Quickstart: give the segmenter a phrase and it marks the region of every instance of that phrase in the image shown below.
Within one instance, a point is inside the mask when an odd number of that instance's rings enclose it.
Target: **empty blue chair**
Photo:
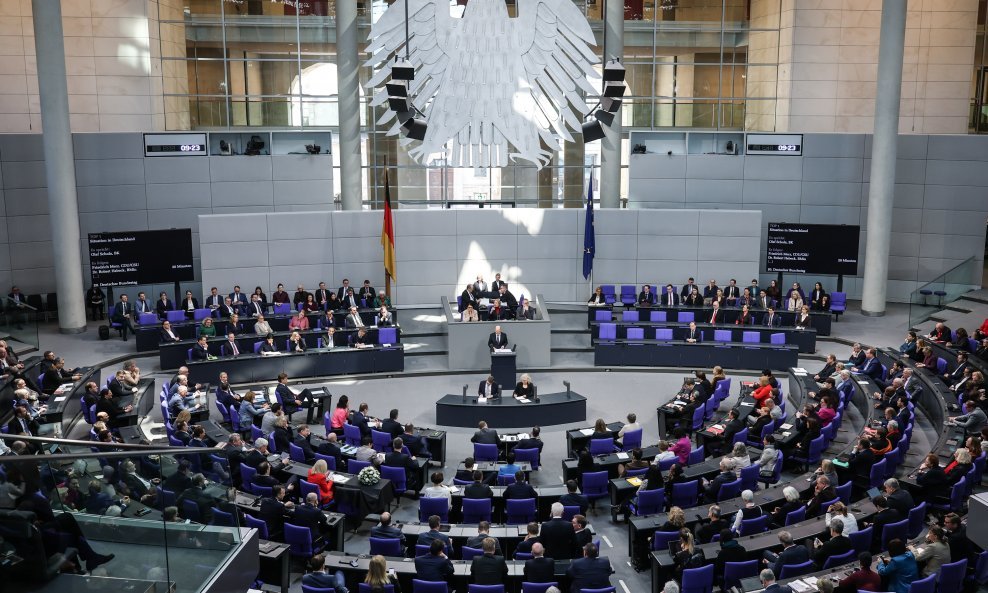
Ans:
[[[515,455],[516,462],[522,462],[526,461],[530,463],[533,471],[538,471],[540,466],[540,452],[538,448],[524,449],[515,448],[513,451]]]
[[[655,336],[656,340],[662,340],[669,341],[673,340],[673,330],[668,328],[657,328],[655,332]]]
[[[663,488],[658,488],[651,490],[643,490],[638,492],[636,499],[632,500],[629,507],[634,515],[639,516],[655,514],[662,512],[665,506],[664,496],[665,492]]]
[[[355,459],[351,459],[347,461],[347,472],[353,474],[358,474],[363,469],[370,466],[372,464],[368,461],[359,461]]]
[[[395,344],[397,341],[397,328],[391,327],[386,327],[378,329],[378,337],[377,344]]]
[[[826,448],[825,435],[821,435],[811,440],[808,450],[805,455],[794,454],[792,457],[793,460],[804,463],[808,471],[809,466],[819,463],[823,452]]]
[[[616,587],[612,586],[607,587],[592,589],[588,589],[584,588],[580,590],[580,593],[616,593]]]
[[[743,562],[726,562],[724,565],[724,572],[723,577],[725,590],[735,587],[740,587],[740,580],[744,578],[754,577],[758,575],[759,571],[759,563],[757,559]]]
[[[446,581],[426,581],[418,579],[412,579],[412,593],[448,593],[448,587]]]
[[[172,310],[170,311],[166,311],[166,318],[169,322],[174,323],[179,323],[185,321],[185,315],[184,311],[176,311]]]
[[[297,446],[293,443],[289,443],[289,451],[290,459],[298,463],[306,463],[304,452],[302,448]]]
[[[829,556],[826,560],[822,568],[825,570],[846,564],[856,560],[858,553],[856,550],[852,549],[845,553],[831,556]]]
[[[911,582],[910,586],[909,593],[934,593],[936,590],[936,580],[938,575],[934,573],[925,578],[917,580]]]
[[[344,423],[343,428],[343,436],[346,444],[359,447],[361,444],[361,435],[360,428],[354,425],[348,423]]]
[[[739,536],[753,535],[767,531],[771,515],[767,513],[752,519],[742,520]]]
[[[806,506],[804,505],[799,508],[793,511],[789,512],[786,516],[785,522],[785,526],[787,526],[800,522],[804,520],[806,515]]]
[[[533,497],[528,499],[509,499],[505,501],[506,508],[505,511],[507,524],[526,524],[536,520],[537,512],[536,501]]]
[[[461,559],[465,561],[471,561],[475,557],[483,555],[483,550],[480,548],[476,548],[465,546],[463,546],[461,550]]]
[[[939,581],[939,591],[945,593],[962,591],[968,560],[965,558],[958,561],[942,565],[940,569],[938,581]]]
[[[753,492],[758,490],[758,481],[760,470],[760,466],[755,465],[751,465],[746,468],[742,468],[740,472],[740,477],[742,484],[742,490],[748,489],[753,491]]]
[[[297,526],[290,523],[285,523],[284,528],[284,537],[285,543],[290,545],[290,554],[295,557],[309,559],[323,548],[321,546],[314,546],[312,539],[312,531],[307,527]]]
[[[267,524],[262,520],[256,518],[249,514],[245,515],[246,526],[257,530],[260,538],[267,540],[269,537]]]
[[[195,501],[186,499],[187,500],[183,500],[182,509],[182,516],[187,520],[198,523],[202,523],[202,517],[198,505]]]
[[[489,585],[470,584],[468,587],[468,593],[504,593],[505,589],[503,584]]]
[[[476,523],[482,520],[487,521],[491,521],[492,507],[492,502],[490,498],[478,499],[473,499],[465,498],[462,502],[462,506],[463,522],[468,523]]]
[[[731,330],[721,330],[719,329],[714,331],[714,336],[713,341],[720,342],[730,342],[732,339]]]
[[[591,439],[589,448],[590,454],[595,456],[600,455],[604,455],[612,453],[616,450],[613,440],[608,438],[603,439]]]
[[[668,550],[668,544],[673,541],[678,541],[680,535],[678,531],[674,531],[666,532],[658,531],[653,534],[652,550]]]
[[[391,481],[394,490],[395,496],[399,499],[406,490],[407,486],[406,480],[407,480],[405,469],[401,467],[393,467],[382,465],[380,469],[382,477]]]
[[[682,577],[681,593],[711,593],[713,588],[714,578],[714,564],[709,564],[700,568],[688,569],[684,570]]]
[[[599,472],[585,472],[582,477],[582,494],[588,498],[592,505],[599,499],[609,497],[608,486],[608,471],[601,471]]]
[[[552,587],[558,587],[558,582],[540,583],[522,582],[522,593],[546,593],[547,590]]]
[[[687,461],[687,465],[693,465],[698,464],[703,462],[705,458],[705,447],[701,445],[701,446],[695,449],[691,450]]]
[[[376,555],[391,556],[393,557],[402,555],[401,548],[401,542],[399,538],[384,538],[370,537],[370,555]]]
[[[841,501],[846,505],[850,505],[850,500],[853,482],[849,480],[849,481],[842,485],[837,486],[835,489],[836,492]]]
[[[212,515],[210,525],[217,526],[237,527],[234,523],[233,514],[222,511],[214,507],[211,511]]]
[[[886,466],[887,462],[884,458],[871,466],[869,478],[869,483],[870,487],[881,488],[885,480]]]
[[[695,317],[694,312],[690,311],[679,311],[677,317],[677,321],[680,323],[687,323],[695,321]]]
[[[613,323],[600,323],[598,339],[602,341],[612,341],[616,340],[617,334],[616,330],[617,326]]]
[[[140,313],[138,319],[138,325],[149,325],[158,323],[158,317],[153,313]]]
[[[740,431],[736,433],[732,439],[732,443],[742,443],[747,440],[748,432],[748,428],[745,428]]]
[[[740,478],[722,485],[717,496],[717,502],[740,496],[741,490],[741,480]]]
[[[610,322],[612,319],[612,312],[608,308],[603,310],[596,310],[594,320],[597,322]]]
[[[650,311],[650,322],[667,322],[667,315],[665,311]]]
[[[639,322],[639,314],[637,310],[627,310],[622,312],[622,322]]]
[[[419,499],[419,522],[428,522],[428,518],[433,515],[439,516],[442,523],[449,523],[449,502],[445,497],[435,498],[426,498],[424,497]]]
[[[761,343],[761,336],[760,332],[752,331],[744,331],[742,334],[742,343]]]
[[[774,345],[785,345],[785,333],[774,333],[770,335],[770,343]]]
[[[908,517],[909,526],[908,529],[908,539],[915,539],[922,531],[925,526],[924,524],[926,513],[926,502],[921,502],[920,504],[910,510]]]
[[[479,462],[497,462],[498,458],[498,446],[495,444],[490,444],[474,443],[473,447],[475,460]]]
[[[379,452],[390,452],[392,448],[392,437],[390,433],[372,429],[371,432],[373,448]]]
[[[788,565],[783,565],[779,577],[780,580],[784,579],[797,577],[810,572],[814,571],[814,562],[811,560],[803,563]]]
[[[567,521],[571,521],[573,516],[580,513],[580,506],[576,505],[564,505],[563,519]]]
[[[888,550],[888,542],[894,539],[899,539],[906,543],[908,536],[909,522],[907,518],[903,520],[885,525],[882,530],[881,543],[881,550]]]
[[[678,506],[681,508],[687,508],[696,506],[698,502],[698,496],[699,492],[698,487],[699,482],[696,480],[673,485],[670,506]]]
[[[361,581],[358,585],[358,593],[372,593],[373,591],[370,584]],[[390,584],[386,584],[383,589],[385,593],[394,593],[394,585]],[[335,590],[329,588],[328,593],[335,593]]]
[[[644,329],[639,327],[632,327],[627,329],[627,340],[632,341],[640,341],[644,340]]]
[[[865,551],[869,551],[873,540],[873,527],[871,526],[853,533],[846,536],[850,539],[855,551],[859,554]]]

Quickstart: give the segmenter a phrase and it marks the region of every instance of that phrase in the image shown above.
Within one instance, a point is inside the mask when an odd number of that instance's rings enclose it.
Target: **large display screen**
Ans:
[[[857,267],[860,227],[856,225],[833,225],[790,223],[769,223],[767,239],[766,268],[768,272],[821,274],[830,275],[857,275]]]
[[[108,233],[93,233],[89,235],[89,250],[92,281],[94,285],[104,287],[141,285],[194,280],[193,255],[191,229],[178,229]]]

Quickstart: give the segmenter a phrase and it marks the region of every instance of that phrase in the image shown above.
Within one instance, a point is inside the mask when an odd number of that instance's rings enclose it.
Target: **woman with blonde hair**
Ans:
[[[385,557],[381,555],[373,555],[370,560],[367,574],[363,582],[369,586],[371,593],[383,593],[386,589],[386,587],[390,585],[395,593],[400,593],[400,587],[398,581],[390,576],[387,571],[387,562]]]
[[[307,475],[307,481],[319,487],[320,504],[324,505],[333,500],[333,483],[330,477],[327,462],[322,459],[318,459],[309,471]]]
[[[519,382],[517,383],[512,396],[516,399],[528,398],[526,399],[534,399],[534,385],[529,374],[526,373],[521,375]]]
[[[681,582],[684,570],[702,567],[705,562],[703,551],[695,547],[693,535],[687,528],[680,529],[680,538],[679,540],[680,548],[673,558],[674,562],[674,571],[675,579]]]
[[[843,523],[843,528],[842,535],[847,536],[858,531],[858,526],[856,518],[848,510],[844,503],[839,501],[830,505],[827,510],[826,519],[825,524],[830,525],[832,520],[837,520]]]
[[[685,513],[682,508],[673,505],[670,509],[667,515],[667,521],[657,530],[666,532],[677,531],[681,529],[685,526]]]

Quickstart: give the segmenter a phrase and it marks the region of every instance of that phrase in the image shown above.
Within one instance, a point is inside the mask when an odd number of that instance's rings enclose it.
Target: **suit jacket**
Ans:
[[[491,385],[491,397],[500,397],[500,387],[496,382]],[[479,383],[478,390],[478,396],[483,396],[485,393],[486,380],[484,380]]]
[[[777,577],[781,574],[781,570],[784,565],[800,564],[810,560],[810,555],[808,550],[805,546],[799,545],[792,545],[781,552],[772,568]]]
[[[866,358],[864,365],[860,368],[860,372],[869,376],[877,380],[881,378],[882,368],[876,356],[869,359]]]
[[[567,570],[567,574],[571,580],[571,593],[579,593],[585,589],[596,589],[609,587],[612,570],[608,557],[588,558],[584,557],[573,560]]]
[[[797,314],[795,324],[793,324],[797,327],[808,328],[812,328],[812,316],[809,314],[804,315],[800,313],[801,314]]]
[[[166,316],[166,312],[169,311],[174,310],[174,307],[171,301],[163,301],[159,299],[156,303],[155,308],[158,316],[163,318]]]
[[[268,525],[269,537],[273,539],[278,538],[284,530],[285,516],[287,509],[285,509],[284,504],[273,497],[262,498],[258,515]]]
[[[479,444],[499,444],[499,438],[496,430],[490,428],[486,428],[481,430],[476,431],[471,439],[471,442]]]
[[[686,328],[684,336],[684,340],[694,339],[696,343],[702,343],[702,331],[698,328],[692,331],[688,328]]]
[[[436,555],[429,554],[417,557],[414,560],[417,576],[421,580],[447,582],[452,577],[454,570],[453,564],[449,559]],[[419,539],[421,542],[421,535]]]
[[[541,524],[540,539],[545,549],[545,555],[557,560],[574,558],[576,550],[576,535],[571,523],[561,518],[554,518]]]
[[[733,471],[727,471],[719,474],[712,480],[709,483],[705,491],[705,496],[708,502],[714,503],[722,485],[737,480],[737,477]]]
[[[767,314],[763,317],[762,325],[766,326],[775,327],[779,327],[781,324],[781,317],[776,312],[773,316],[771,320]]]
[[[873,539],[876,541],[880,541],[883,529],[885,525],[899,521],[906,517],[901,516],[897,511],[891,508],[887,508],[874,515],[872,520],[873,532]]]
[[[135,309],[133,305],[129,303],[123,303],[122,301],[115,304],[111,318],[115,320],[121,320],[126,317],[133,317]]]
[[[384,464],[389,467],[403,468],[405,470],[406,480],[409,484],[413,484],[417,485],[417,464],[413,461],[409,455],[399,452],[393,451],[386,454]]]
[[[493,491],[487,484],[474,482],[464,487],[464,498],[480,499],[493,497]]]
[[[663,293],[661,297],[661,304],[665,306],[678,306],[680,303],[680,296],[674,292],[671,294],[667,293]]]
[[[822,567],[828,557],[835,556],[846,553],[852,549],[853,545],[849,538],[843,535],[832,538],[826,542],[815,551],[812,558],[818,567]]]
[[[834,486],[830,485],[819,493],[813,496],[807,505],[807,509],[806,514],[807,518],[814,517],[826,511],[826,508],[821,508],[821,504],[834,500],[837,496]]]
[[[208,345],[205,347],[197,343],[192,347],[192,360],[207,360],[209,355],[208,349]]]
[[[183,299],[181,307],[184,312],[188,310],[189,302],[191,299],[192,309],[198,309],[199,305],[198,300],[193,297],[188,297]]]
[[[243,306],[243,311],[250,316],[255,317],[264,313],[264,305],[258,301],[254,301],[244,307]]]
[[[317,289],[314,295],[314,299],[317,304],[322,305],[328,301],[330,292],[328,289]]]
[[[508,337],[507,333],[502,331],[500,335],[493,332],[489,335],[488,345],[491,351],[495,350],[497,348],[504,348],[508,347]]]
[[[478,534],[470,537],[465,541],[465,546],[476,549],[482,549],[483,541],[489,537],[492,537],[488,534],[484,534],[478,533]],[[499,556],[503,555],[500,543],[497,538],[492,538],[495,542],[495,555]]]
[[[438,540],[443,541],[448,551],[451,551],[450,541],[447,535],[439,531],[430,530],[419,534],[415,545],[424,545],[429,546],[433,540]]]
[[[739,298],[741,293],[740,288],[736,285],[728,285],[724,290],[724,294],[725,298],[730,299],[735,299]]]
[[[543,556],[543,557],[529,559],[525,562],[524,571],[525,582],[539,583],[556,582],[555,571],[555,562],[552,558],[548,558]]]
[[[656,293],[652,292],[645,293],[645,291],[641,291],[638,296],[637,301],[639,305],[654,305],[656,302]]]
[[[876,461],[874,453],[869,449],[856,452],[852,454],[848,462],[849,468],[855,475],[865,477],[870,476],[870,468]]]
[[[896,510],[902,517],[908,517],[908,514],[915,505],[913,498],[907,490],[901,488],[886,496],[889,508]]]
[[[506,487],[503,493],[503,499],[526,499],[531,498],[537,500],[537,493],[533,487],[527,482],[514,482]]]
[[[501,584],[506,578],[508,574],[508,568],[503,556],[482,554],[473,558],[471,566],[471,573],[474,583],[480,585],[494,585]]]
[[[362,436],[371,436],[371,429],[368,423],[368,421],[365,415],[358,411],[353,411],[351,414],[350,423],[360,429]]]
[[[544,442],[540,439],[532,438],[526,438],[518,441],[515,448],[518,449],[529,449],[536,448],[541,452],[544,446]]]
[[[404,428],[402,424],[395,420],[388,418],[381,421],[381,431],[386,432],[391,435],[392,439],[396,437],[401,437],[404,433]]]
[[[459,301],[458,310],[460,313],[466,310],[468,304],[473,304],[475,310],[479,309],[476,294],[476,292],[464,290],[461,294],[460,303]]]
[[[589,501],[586,496],[578,493],[568,493],[560,496],[560,503],[566,506],[578,506],[580,509],[580,514],[586,515],[589,505]]]

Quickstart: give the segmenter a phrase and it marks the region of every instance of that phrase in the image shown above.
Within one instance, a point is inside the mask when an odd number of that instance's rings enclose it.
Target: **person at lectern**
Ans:
[[[535,391],[535,387],[531,380],[531,378],[527,373],[521,375],[520,380],[516,385],[512,396],[516,399],[528,398],[526,399],[534,399]]]
[[[488,345],[492,353],[497,349],[507,348],[508,341],[508,337],[506,333],[502,331],[501,325],[495,326],[494,332],[489,335]]]
[[[494,377],[491,375],[485,380],[480,382],[478,389],[478,396],[489,398],[500,398],[500,386],[495,381]]]

